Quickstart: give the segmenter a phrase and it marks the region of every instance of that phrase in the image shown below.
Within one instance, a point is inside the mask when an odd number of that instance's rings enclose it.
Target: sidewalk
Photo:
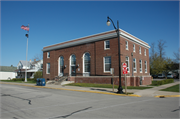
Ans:
[[[164,85],[160,86],[157,86],[153,88],[141,90],[133,89],[127,89],[127,92],[130,93],[135,93],[133,94],[126,95],[124,94],[116,94],[115,92],[117,92],[117,89],[114,89],[114,92],[113,94],[113,90],[109,88],[103,88],[87,87],[70,86],[65,86],[50,84],[45,85],[47,86],[36,86],[35,84],[25,83],[20,83],[4,82],[0,82],[0,84],[6,84],[17,85],[33,87],[39,88],[43,88],[56,89],[63,90],[76,91],[83,92],[96,93],[103,94],[116,95],[125,96],[142,97],[163,97],[161,96],[166,97],[180,97],[180,93],[175,92],[159,91],[159,90],[175,85],[180,84],[180,82],[177,82]],[[123,89],[123,92],[125,92],[125,89]]]

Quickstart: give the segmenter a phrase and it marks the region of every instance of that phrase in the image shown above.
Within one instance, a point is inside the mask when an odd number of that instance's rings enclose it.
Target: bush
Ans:
[[[174,82],[174,79],[164,79],[166,80],[156,81],[152,81],[152,85],[151,83],[152,86],[157,86],[165,84],[172,83]]]
[[[11,80],[15,81],[24,81],[26,79],[22,78],[15,78]]]
[[[35,81],[37,78],[42,78],[43,76],[42,75],[42,71],[39,71],[35,73],[34,76]]]
[[[15,78],[13,79],[11,80],[13,81],[25,81],[25,78]],[[34,78],[30,79],[32,78],[27,78],[27,81],[36,81],[36,79]]]

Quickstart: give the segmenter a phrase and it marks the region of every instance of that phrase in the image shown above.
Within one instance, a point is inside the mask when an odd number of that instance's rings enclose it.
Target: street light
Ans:
[[[119,30],[119,23],[117,20],[117,29],[115,26],[111,18],[110,19],[108,15],[107,19],[107,23],[105,23],[109,26],[110,26],[110,22],[111,21],[115,29],[117,34],[118,40],[118,54],[119,68],[119,83],[118,92],[116,93],[123,94],[123,89],[121,83],[121,64],[120,51],[120,43]],[[110,20],[110,21],[109,21],[109,20]]]

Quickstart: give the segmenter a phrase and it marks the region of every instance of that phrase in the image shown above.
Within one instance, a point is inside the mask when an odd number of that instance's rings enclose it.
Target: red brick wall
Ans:
[[[119,75],[118,54],[118,40],[117,38],[114,38],[110,39],[106,39],[106,40],[110,40],[110,49],[108,50],[104,50],[104,40],[91,43],[84,44],[66,48],[49,51],[50,53],[50,58],[47,58],[47,52],[43,52],[43,78],[52,80],[55,76],[58,76],[58,60],[60,56],[64,56],[64,65],[66,65],[66,67],[64,70],[64,74],[69,75],[69,58],[73,53],[76,57],[76,65],[79,64],[79,66],[76,70],[77,76],[82,76],[83,70],[83,58],[82,58],[84,53],[89,52],[91,57],[90,68],[91,66],[90,70],[91,76],[111,76],[111,74],[109,73],[105,73],[104,70],[103,61],[103,57],[107,56],[111,56],[111,67],[114,68],[114,75],[117,76]],[[146,56],[144,56],[144,49],[145,47],[141,46],[141,54],[139,54],[139,47],[140,45],[127,39],[123,37],[120,37],[121,60],[121,64],[125,62],[125,59],[127,55],[129,58],[130,68],[130,72],[126,75],[128,76],[132,76],[132,58],[131,53],[132,51],[133,53],[133,58],[136,58],[136,62],[137,72],[133,74],[135,77],[138,76],[149,76],[149,50],[146,48]],[[127,78],[129,85],[138,85],[138,79],[128,78]],[[50,62],[50,74],[46,74],[46,64]],[[142,73],[140,73],[139,68],[139,62],[140,58],[142,61]],[[150,83],[149,78],[144,78],[143,84],[147,84]],[[107,78],[103,78],[105,79],[99,79],[98,82],[103,82],[101,81],[107,80],[104,82],[108,82],[111,80]],[[145,73],[144,65],[144,61],[147,61],[147,73]],[[134,52],[133,51],[133,44],[135,44],[136,50],[136,52]],[[125,42],[128,41],[128,50],[126,50],[126,47]],[[92,79],[89,76],[89,80],[95,80],[97,79]],[[79,67],[80,71],[77,71]],[[123,77],[124,75],[122,74],[122,70],[121,73]],[[88,78],[84,79],[87,80]],[[93,82],[95,81],[90,81]]]
[[[78,77],[71,77],[68,79],[72,81],[73,79],[75,82],[76,83],[93,83],[97,84],[95,83],[100,84],[111,84],[111,79],[113,78],[108,76],[104,77],[100,76],[99,77],[97,76],[85,77],[79,76],[81,77],[76,76]],[[135,77],[135,76],[133,77],[127,76],[126,79],[127,86],[139,86],[140,84],[140,77]],[[143,76],[144,80],[142,80],[142,85],[147,85],[151,84],[151,77],[144,77]],[[114,77],[114,83],[115,85],[119,85],[119,77]],[[123,76],[121,79],[121,85],[124,86],[125,86],[125,79]]]

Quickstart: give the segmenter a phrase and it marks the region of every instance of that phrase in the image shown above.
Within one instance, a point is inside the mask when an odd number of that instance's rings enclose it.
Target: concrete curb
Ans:
[[[180,95],[159,95],[157,96],[153,96],[159,98],[172,97],[180,97]]]
[[[11,84],[13,83],[8,83],[0,82],[0,84],[6,84],[15,85],[26,86],[30,87],[43,88],[53,89],[62,90],[74,91],[83,92],[93,93],[104,94],[112,95],[125,96],[138,97],[142,97],[140,95],[132,94],[127,95],[125,94],[118,94],[114,93],[102,92],[95,91],[81,90],[70,89],[60,88],[54,88],[50,87],[38,86],[27,85],[21,84],[13,84],[15,83]]]

